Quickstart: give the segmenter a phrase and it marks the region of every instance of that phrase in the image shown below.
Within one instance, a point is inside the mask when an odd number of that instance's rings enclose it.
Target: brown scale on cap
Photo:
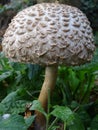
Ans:
[[[4,39],[2,44],[3,46],[3,50],[6,56],[10,58],[15,61],[21,61],[28,62],[28,59],[30,57],[30,62],[34,64],[33,60],[34,61],[36,61],[36,64],[47,65],[54,63],[54,59],[55,60],[55,64],[60,65],[58,64],[72,65],[74,62],[74,65],[79,65],[84,63],[90,60],[89,57],[93,58],[92,57],[93,52],[95,48],[93,42],[93,38],[92,29],[90,28],[88,20],[84,14],[78,9],[77,8],[66,5],[60,4],[55,4],[51,3],[51,4],[44,3],[42,4],[38,4],[34,6],[32,6],[20,12],[15,16],[5,34]],[[26,60],[23,60],[25,55],[23,54],[22,56],[22,50],[20,56],[18,56],[20,53],[20,49],[17,47],[21,47],[23,51],[24,50],[26,49],[26,55],[28,55],[28,58],[27,57]],[[66,57],[67,51],[68,53],[68,60],[65,58],[64,64],[62,61],[62,57]],[[6,43],[6,39],[12,39],[14,36],[15,40],[16,41],[12,42],[10,40]],[[57,60],[57,54],[56,50],[59,50],[59,60]],[[39,55],[38,59],[33,59],[37,57],[38,56],[34,57],[33,55]],[[62,39],[58,36],[58,38],[57,35],[61,35],[60,36],[64,38],[65,39]],[[56,44],[55,49],[53,49],[53,44]],[[66,45],[66,39],[68,42],[69,46]],[[44,47],[43,42],[44,41],[46,41],[45,45]],[[76,47],[78,50],[78,55],[76,52]],[[82,48],[80,48],[81,43],[82,44]],[[11,47],[15,49],[12,51]],[[82,36],[79,38],[80,34]],[[59,41],[57,42],[53,43],[55,42],[53,41]],[[6,51],[6,47],[7,49],[9,51]],[[35,51],[35,47],[36,49],[38,51]],[[77,32],[75,35],[75,31]],[[25,36],[29,36],[29,38],[27,37]],[[78,43],[77,41],[76,39],[78,39]],[[13,57],[11,56],[9,55],[13,55]],[[63,42],[63,47],[62,45]],[[47,50],[46,48],[47,45]],[[89,49],[89,54],[88,52]],[[31,53],[28,52],[30,51]],[[53,59],[51,58],[54,57]]]
[[[34,64],[38,64],[46,66],[45,77],[45,79],[39,96],[39,100],[46,111],[47,108],[47,104],[48,92],[49,88],[51,93],[55,85],[57,74],[57,66],[60,65],[67,65],[67,66],[84,64],[84,63],[88,62],[92,59],[93,53],[95,49],[94,42],[94,40],[91,27],[89,22],[86,16],[78,9],[74,7],[66,5],[55,3],[41,3],[43,4],[38,4],[30,7],[20,12],[14,17],[5,33],[3,43],[2,41],[3,50],[6,56],[12,60],[14,61],[30,63]],[[36,120],[37,128],[34,130],[39,129],[37,130],[42,130],[45,128],[42,128],[45,124],[43,115],[41,113],[34,111],[37,115]]]

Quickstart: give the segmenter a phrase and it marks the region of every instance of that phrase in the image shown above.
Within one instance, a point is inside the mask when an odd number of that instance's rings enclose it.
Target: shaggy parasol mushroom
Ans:
[[[54,88],[57,76],[58,65],[64,65],[71,66],[80,65],[90,61],[92,58],[93,53],[95,49],[93,36],[91,27],[89,22],[86,16],[78,9],[74,7],[66,5],[55,3],[42,3],[27,8],[17,14],[12,20],[4,36],[4,39],[2,43],[3,48],[3,52],[4,52],[6,56],[14,61],[29,63],[37,64],[41,65],[46,66],[45,75],[45,79],[38,99],[41,103],[44,109],[48,108],[47,107],[47,100],[48,90],[49,88],[51,93]],[[38,115],[36,120],[39,122],[39,127],[41,122],[42,121],[40,113],[36,112]]]

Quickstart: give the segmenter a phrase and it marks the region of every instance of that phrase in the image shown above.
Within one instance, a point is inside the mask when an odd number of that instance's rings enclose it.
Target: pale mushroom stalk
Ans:
[[[38,99],[41,103],[41,104],[45,111],[47,111],[48,96],[48,95],[50,91],[50,96],[53,91],[55,86],[55,85],[57,77],[58,66],[47,66],[45,70],[45,76],[44,83],[43,83],[41,91]],[[35,113],[37,117],[35,123],[36,123],[35,127],[39,127],[35,129],[38,129],[43,126],[44,128],[45,124],[45,118],[44,117],[40,112],[36,111],[35,112]]]
[[[57,75],[57,66],[49,66],[47,67],[46,68],[45,73],[45,77],[43,85],[38,99],[41,103],[43,108],[46,110],[47,110],[47,104],[46,106],[48,99],[47,100],[48,97],[48,92],[50,91],[51,94],[55,86]]]

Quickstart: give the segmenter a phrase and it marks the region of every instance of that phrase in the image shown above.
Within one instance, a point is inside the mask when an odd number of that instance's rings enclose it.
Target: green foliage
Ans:
[[[91,130],[97,130],[98,128],[98,114],[97,114],[92,121],[91,126]]]
[[[97,25],[98,21],[98,12],[97,14],[98,10],[98,0],[81,0],[81,11],[82,9],[85,14],[86,14],[90,21],[95,30],[98,30],[98,23]]]
[[[1,117],[0,124],[0,129],[4,130],[8,130],[12,129],[17,130],[21,130],[22,127],[23,130],[27,130],[27,128],[24,120],[22,116],[17,115],[14,115],[10,116],[10,117],[6,119],[2,119]]]
[[[2,117],[0,117],[0,129],[3,130],[11,130],[11,129],[15,130],[19,130],[24,129],[22,130],[27,130],[28,126],[29,123],[29,127],[31,125],[33,120],[34,120],[34,118],[32,115],[30,118],[24,119],[22,116],[18,115],[13,115],[9,116],[9,117],[5,119]]]
[[[77,114],[72,114],[74,115],[74,119],[69,121],[68,120],[67,126],[69,130],[85,130],[83,123]]]
[[[5,106],[5,111],[3,110],[5,113],[9,112],[7,113],[17,114],[25,111],[25,107],[27,102],[28,101],[22,100],[24,94],[27,94],[24,92],[27,92],[22,89],[19,89],[14,92],[9,93],[2,101],[1,104],[3,106]],[[1,112],[2,114],[2,111]]]
[[[98,31],[96,31],[95,34],[95,42],[97,46],[98,44]]]
[[[51,113],[52,115],[56,117],[61,119],[61,120],[65,122],[73,119],[74,117],[73,118],[73,113],[68,107],[60,106],[54,106],[54,109]],[[66,115],[66,116],[65,117],[65,115]]]
[[[31,66],[27,64],[27,65],[17,63],[13,63],[9,61],[5,58],[4,57],[2,53],[1,52],[0,59],[1,57],[0,64],[0,95],[1,105],[0,103],[2,109],[0,109],[0,113],[4,113],[8,112],[14,114],[22,112],[24,112],[26,103],[30,102],[31,99],[32,101],[33,95],[34,94],[39,93],[38,89],[36,87],[35,91],[32,91],[31,93],[32,87],[33,86],[35,86],[35,83],[32,79],[31,81],[32,77],[35,81],[36,78],[36,82],[40,81],[40,76],[39,78],[37,77],[38,71],[40,72],[41,70],[39,66],[35,66],[37,67],[31,65]],[[4,106],[5,108],[5,109],[3,108]]]
[[[36,110],[40,112],[45,116],[47,115],[43,108],[42,108],[41,104],[38,100],[34,100],[33,103],[33,104],[30,109],[31,110]]]
[[[25,118],[25,122],[27,126],[28,129],[29,127],[29,125],[30,127],[35,118],[35,116],[29,116],[31,117]]]
[[[18,11],[24,9],[24,8],[32,5],[36,3],[35,2],[34,0],[10,0],[12,1],[8,4],[2,5],[0,5],[0,14],[1,14],[7,11],[7,10],[11,10]]]
[[[60,127],[58,124],[61,123],[64,125],[64,129],[67,130],[83,130],[87,129],[92,130],[97,130],[97,124],[98,120],[97,116],[98,110],[98,99],[96,98],[92,99],[93,95],[95,98],[97,95],[98,89],[96,85],[94,83],[96,78],[97,81],[98,75],[98,71],[97,73],[98,67],[98,52],[96,51],[93,59],[91,63],[80,66],[74,67],[59,67],[58,74],[58,76],[56,86],[53,97],[50,100],[50,95],[47,97],[49,97],[48,104],[48,112],[46,113],[43,109],[39,101],[36,100],[39,94],[44,77],[43,76],[44,69],[36,65],[14,63],[5,58],[1,52],[0,57],[0,101],[1,99],[0,108],[0,112],[2,124],[0,124],[0,127],[4,130],[5,130],[5,127],[9,128],[14,127],[19,126],[25,129],[26,129],[31,125],[34,120],[35,116],[32,116],[28,118],[24,119],[23,116],[26,110],[26,106],[29,102],[32,105],[30,109],[31,111],[37,110],[44,114],[46,118],[46,124],[47,130],[55,130]],[[2,118],[4,114],[10,114],[11,116],[5,120],[2,119]],[[15,117],[16,119],[16,124],[12,121]],[[20,123],[18,126],[18,119]],[[5,122],[9,122],[9,126],[7,123]],[[15,128],[18,130],[21,128]],[[4,122],[6,125],[3,126]]]
[[[46,125],[47,130],[55,130],[55,129],[60,127],[56,125],[59,119],[64,122],[64,130],[66,130],[67,127],[69,130],[77,130],[81,129],[79,130],[84,130],[84,128],[83,124],[81,120],[78,116],[79,115],[77,115],[69,108],[65,106],[57,106],[59,105],[54,106],[52,111],[50,113],[46,113],[43,109],[40,103],[38,102],[40,101],[35,100],[34,102],[33,100],[33,104],[30,109],[31,110],[37,110],[44,114],[46,118],[46,123],[47,127]],[[51,124],[50,120],[51,116],[54,116],[55,118],[55,119]]]

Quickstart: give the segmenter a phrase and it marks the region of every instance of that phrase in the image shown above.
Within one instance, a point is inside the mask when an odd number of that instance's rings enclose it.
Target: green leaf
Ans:
[[[22,130],[20,129],[24,130],[27,130],[27,126],[25,122],[23,117],[19,115],[13,115],[8,118],[6,119],[0,119],[0,130]]]
[[[11,76],[13,72],[14,71],[9,71],[2,73],[0,76],[0,81],[1,81]]]
[[[89,126],[89,125],[91,121],[91,117],[90,116],[85,109],[87,108],[84,109],[85,106],[83,105],[84,106],[80,106],[79,110],[77,112],[78,115],[84,124],[85,126]],[[90,109],[90,106],[89,107]]]
[[[28,127],[31,125],[35,118],[35,116],[31,116],[27,118],[25,118],[25,122]]]
[[[67,126],[68,130],[85,130],[84,126],[81,120],[78,116],[79,115],[74,114],[74,116],[73,120],[68,120],[67,122]]]
[[[71,68],[67,69],[69,70],[69,74],[68,79],[69,77],[69,83],[71,88],[73,92],[73,94],[79,84],[80,81],[79,80],[76,76],[76,74]]]
[[[5,97],[2,101],[1,103],[5,109],[5,112],[8,112],[13,114],[17,114],[21,112],[24,112],[25,110],[25,106],[27,102],[26,100],[22,100],[23,96],[22,97],[23,91],[23,89],[21,88],[17,90],[13,92],[12,92]],[[22,95],[21,93],[22,91]]]
[[[43,108],[41,104],[38,100],[34,100],[33,103],[33,104],[30,108],[30,110],[36,110],[40,112],[45,116],[47,115]]]
[[[57,106],[59,105],[55,106],[54,105],[54,109],[51,113],[52,115],[60,119],[65,122],[69,119],[72,120],[73,120],[74,116],[73,117],[73,113],[70,108],[62,106]]]
[[[2,104],[7,103],[9,102],[10,104],[12,100],[15,101],[15,98],[16,100],[18,90],[14,92],[12,92],[5,97],[2,101],[1,103],[4,103]]]
[[[4,105],[0,103],[0,115],[3,114],[4,114],[5,110],[5,109]]]
[[[96,115],[92,121],[91,126],[91,130],[98,130],[98,115]]]

